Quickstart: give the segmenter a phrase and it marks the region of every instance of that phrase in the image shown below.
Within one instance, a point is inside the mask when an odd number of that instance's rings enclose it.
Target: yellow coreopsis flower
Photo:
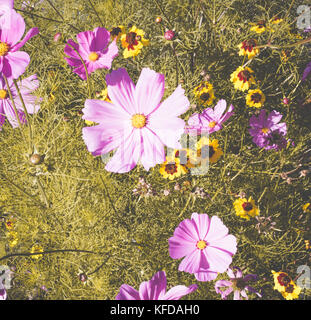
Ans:
[[[235,89],[239,90],[244,91],[249,89],[251,85],[256,83],[253,73],[254,73],[252,69],[248,67],[244,67],[244,68],[240,66],[231,75],[231,79],[230,77],[231,82],[233,82]]]
[[[117,27],[112,28],[110,32],[110,36],[112,41],[115,39],[118,39],[115,41],[118,41],[121,37],[124,33],[125,35],[125,30],[124,26],[120,25]]]
[[[198,86],[194,88],[193,92],[196,98],[200,104],[205,106],[210,105],[212,104],[215,98],[214,94],[213,85],[207,81],[203,81],[205,82],[201,82]]]
[[[218,140],[216,139],[211,140],[206,137],[202,137],[196,144],[197,155],[199,163],[200,164],[212,163],[216,163],[218,160],[223,154],[223,152],[219,146]]]
[[[253,197],[249,197],[249,199],[244,198],[240,198],[235,201],[234,201],[233,205],[235,209],[237,217],[238,216],[249,221],[250,217],[254,217],[259,215],[259,210],[255,203],[255,201],[251,198]]]
[[[276,16],[277,17],[275,17],[271,19],[271,23],[276,25],[277,24],[281,23],[281,22],[284,20],[280,18]]]
[[[301,288],[294,283],[294,282],[288,274],[284,272],[280,271],[281,272],[276,272],[272,270],[271,272],[272,272],[274,280],[274,290],[275,290],[279,291],[286,300],[291,300],[296,299],[298,298],[301,291]]]
[[[30,253],[38,253],[43,252],[43,248],[39,245],[38,244],[34,245],[31,249]],[[42,257],[44,255],[40,254],[36,254],[38,255],[31,255],[31,258],[36,259],[38,259]]]
[[[239,44],[238,47],[240,49],[239,54],[241,56],[248,56],[248,59],[250,59],[257,55],[260,51],[257,47],[257,41],[254,39],[248,39],[250,40],[246,40]]]
[[[175,149],[173,153],[173,157],[179,159],[181,164],[186,166],[188,168],[194,168],[196,163],[197,163],[197,158],[195,153],[193,150],[186,148],[182,148],[184,149]]]
[[[128,33],[121,35],[121,39],[122,47],[125,48],[123,54],[124,58],[134,57],[138,55],[143,47],[149,45],[149,40],[145,39],[144,36],[144,31],[135,27],[136,26],[132,26]]]
[[[11,231],[7,233],[8,241],[8,243],[10,247],[11,248],[15,247],[18,243],[19,238],[18,237],[18,233],[15,231]]]
[[[246,104],[251,107],[260,108],[262,107],[265,102],[266,99],[264,94],[263,93],[260,89],[256,89],[254,90],[249,90],[247,95],[246,98]]]
[[[180,164],[180,159],[172,157],[167,157],[166,160],[161,166],[159,171],[162,176],[167,179],[173,180],[175,178],[187,173],[189,171],[188,170],[185,165]]]
[[[311,204],[309,203],[307,203],[303,205],[302,208],[304,213],[310,213],[311,211]]]
[[[252,27],[251,26],[250,30],[257,33],[258,34],[260,34],[266,31],[267,27],[266,26],[266,22],[263,20],[261,20],[256,23],[251,23]]]

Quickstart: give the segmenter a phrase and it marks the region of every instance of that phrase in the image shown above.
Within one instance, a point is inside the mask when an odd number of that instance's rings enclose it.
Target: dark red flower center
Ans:
[[[118,36],[122,31],[120,27],[116,27],[112,29],[110,33],[111,36]]]
[[[137,36],[138,35],[134,32],[130,32],[126,34],[126,41],[128,44],[128,50],[134,50],[134,46],[137,45],[138,45]]]
[[[283,273],[281,273],[277,278],[278,281],[280,285],[284,286],[288,286],[291,280],[289,276],[287,274]]]
[[[257,22],[257,26],[261,28],[266,26],[266,22],[263,20],[261,20]]]
[[[241,70],[243,71],[239,72],[238,76],[239,80],[244,82],[244,83],[250,80],[251,76],[251,73],[247,70]]]
[[[244,49],[246,51],[252,52],[253,49],[256,45],[256,41],[253,39],[248,39],[250,40],[243,41],[242,44],[242,49]]]
[[[257,92],[251,95],[251,100],[256,103],[262,102],[261,101],[262,97],[260,93]]]
[[[246,202],[242,204],[243,209],[246,211],[251,211],[253,209],[253,205],[249,202]]]
[[[200,95],[200,99],[204,101],[205,102],[209,100],[210,96],[210,94],[206,92],[204,92],[204,93]]]
[[[294,286],[291,284],[290,284],[286,287],[285,291],[288,293],[293,293],[294,289]]]
[[[238,279],[234,279],[232,280],[233,284],[237,289],[242,290],[245,288],[246,284],[246,282],[241,278],[236,278]]]
[[[172,175],[177,172],[177,165],[174,163],[168,163],[170,164],[166,164],[165,169],[165,170],[167,173]]]

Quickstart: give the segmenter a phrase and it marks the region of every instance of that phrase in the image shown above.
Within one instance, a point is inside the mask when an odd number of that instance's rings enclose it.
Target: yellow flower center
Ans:
[[[207,244],[206,241],[202,240],[201,240],[199,241],[198,241],[196,246],[197,246],[198,249],[203,250],[205,247],[206,249]]]
[[[270,131],[269,130],[268,128],[262,128],[261,132],[262,131],[265,135],[266,134]]]
[[[97,61],[99,57],[99,55],[95,52],[91,52],[89,55],[89,60],[95,62],[93,61]]]
[[[145,115],[141,114],[137,114],[133,115],[133,116],[131,120],[132,120],[132,126],[135,128],[142,128],[146,125],[147,121],[147,119]]]
[[[0,42],[0,56],[2,56],[6,55],[9,50],[9,48],[10,48],[8,44],[4,42]]]
[[[216,121],[213,121],[209,123],[209,127],[212,128],[214,128],[216,125],[217,124]]]
[[[1,100],[6,99],[8,94],[6,90],[2,89],[0,89],[0,99],[3,99]]]

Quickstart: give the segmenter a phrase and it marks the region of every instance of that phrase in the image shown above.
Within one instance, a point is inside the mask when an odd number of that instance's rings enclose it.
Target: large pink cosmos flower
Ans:
[[[28,113],[31,114],[38,112],[41,99],[32,94],[34,90],[38,89],[39,83],[35,74],[18,82],[18,85],[26,107]],[[6,119],[9,121],[13,128],[17,127],[19,124],[11,101],[9,95],[5,82],[0,75],[0,130]],[[12,79],[8,79],[9,85],[19,116],[20,121],[22,124],[26,122],[26,118],[25,116],[23,107],[15,86]]]
[[[185,129],[186,133],[193,135],[199,135],[204,132],[208,132],[210,134],[214,132],[218,131],[222,129],[222,124],[227,120],[234,114],[233,112],[234,108],[232,104],[229,107],[227,112],[225,112],[227,105],[226,101],[222,99],[218,102],[214,108],[207,108],[201,113],[195,113],[190,117],[188,121],[188,125]]]
[[[187,287],[183,285],[179,285],[172,288],[166,292],[167,283],[166,280],[166,275],[164,271],[159,271],[153,276],[151,280],[142,282],[138,291],[132,287],[124,283],[120,288],[118,295],[116,296],[116,300],[178,300],[182,297],[186,295],[191,293],[197,289],[197,285],[194,284]]]
[[[65,48],[64,51],[69,57],[64,58],[70,66],[74,67],[73,71],[77,74],[84,80],[86,79],[86,75],[85,68],[81,60],[82,58],[86,66],[88,73],[89,74],[93,72],[98,69],[106,68],[110,70],[113,59],[118,55],[118,48],[115,40],[108,46],[110,39],[110,33],[104,28],[99,27],[91,31],[82,32],[77,35],[78,44],[71,39],[69,39]],[[78,51],[81,57],[81,59],[79,56],[76,51]]]
[[[176,149],[181,149],[180,138],[184,130],[184,121],[178,117],[189,108],[190,103],[184,94],[184,90],[180,86],[165,100],[161,102],[164,92],[164,76],[144,67],[138,80],[136,88],[125,69],[119,69],[106,76],[106,80],[108,87],[108,95],[112,103],[100,100],[86,100],[85,105],[83,119],[98,123],[100,125],[83,128],[83,138],[89,151],[95,156],[107,153],[117,148],[117,150],[106,166],[106,170],[113,172],[123,173],[131,170],[135,167],[139,160],[146,170],[165,161],[164,145]]]
[[[2,6],[1,10],[3,15],[0,19],[0,71],[4,76],[8,78],[12,77],[12,78],[16,79],[23,74],[30,61],[30,57],[27,53],[22,51],[18,51],[28,40],[39,33],[38,28],[34,28],[30,29],[23,40],[21,39],[25,31],[25,24],[24,20],[21,15],[12,9],[8,10],[9,6]]]
[[[227,270],[232,261],[232,257],[236,252],[237,248],[236,239],[233,235],[228,235],[228,229],[217,216],[213,216],[210,220],[207,214],[192,213],[191,219],[186,219],[180,223],[178,227],[175,229],[174,236],[169,239],[169,252],[172,259],[179,259],[185,257],[180,264],[178,270],[194,274],[198,281],[208,281],[213,280],[217,277],[217,273],[222,273]]]

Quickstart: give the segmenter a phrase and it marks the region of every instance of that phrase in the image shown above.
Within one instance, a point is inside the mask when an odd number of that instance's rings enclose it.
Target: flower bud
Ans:
[[[155,20],[156,23],[161,23],[162,21],[162,19],[159,15]]]
[[[54,36],[54,42],[58,42],[62,35],[61,33],[56,33]]]
[[[30,157],[30,161],[33,165],[37,165],[42,163],[43,161],[43,157],[38,154],[34,154]]]
[[[175,36],[175,32],[172,30],[167,30],[164,34],[164,38],[169,41],[173,40]]]

